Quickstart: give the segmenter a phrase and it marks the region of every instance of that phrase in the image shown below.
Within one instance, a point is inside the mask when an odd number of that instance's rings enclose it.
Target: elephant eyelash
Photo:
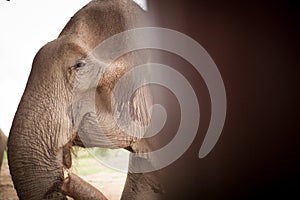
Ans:
[[[75,65],[70,68],[74,69],[78,69],[83,67],[86,66],[86,62],[83,60],[79,60],[81,61],[78,61]]]

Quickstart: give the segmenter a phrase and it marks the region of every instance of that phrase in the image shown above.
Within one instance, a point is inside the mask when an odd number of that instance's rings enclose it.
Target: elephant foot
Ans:
[[[70,172],[68,172],[68,177],[65,178],[61,187],[61,189],[62,193],[75,199],[76,200],[80,200],[84,199],[91,200],[107,200],[107,198],[97,189],[90,184],[85,181],[76,175]]]

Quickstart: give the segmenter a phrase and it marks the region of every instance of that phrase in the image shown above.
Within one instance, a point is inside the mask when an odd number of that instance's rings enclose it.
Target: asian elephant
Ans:
[[[6,148],[7,137],[5,136],[1,129],[0,130],[0,175],[1,173],[1,168],[3,160],[4,151]]]
[[[27,200],[54,199],[66,199],[66,195],[78,199],[105,199],[104,195],[75,175],[69,172],[65,179],[64,173],[72,166],[70,148],[75,145],[89,147],[124,148],[133,152],[144,151],[148,146],[133,135],[126,135],[115,125],[112,117],[111,98],[112,89],[116,81],[142,57],[135,53],[129,53],[119,58],[103,70],[96,71],[95,67],[105,61],[94,61],[89,55],[96,46],[109,37],[126,30],[143,26],[145,12],[131,0],[94,0],[76,13],[67,24],[58,37],[41,48],[34,58],[30,75],[23,95],[14,118],[8,141],[8,158],[11,175],[19,198]],[[143,174],[129,174],[123,194],[123,199],[142,199],[137,195],[142,193],[143,199],[150,199],[159,198],[161,192],[159,183],[151,175],[143,176]],[[151,102],[150,91],[145,89],[136,93],[131,107],[136,116],[136,120],[142,123],[149,123],[147,109]],[[96,123],[101,127],[104,134],[112,144],[92,142],[83,143],[78,134],[80,130]],[[86,100],[86,94],[88,90],[95,90],[95,112],[87,112],[80,110],[82,105]],[[95,86],[87,82],[100,71],[102,73],[99,80]],[[82,97],[80,93],[74,96],[75,87],[82,90]],[[74,112],[76,109],[84,113],[77,116]]]

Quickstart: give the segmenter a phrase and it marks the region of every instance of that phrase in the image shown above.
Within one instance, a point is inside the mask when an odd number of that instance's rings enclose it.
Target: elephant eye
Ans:
[[[87,63],[83,60],[81,60],[77,62],[73,67],[75,69],[81,68],[85,66],[86,64]]]

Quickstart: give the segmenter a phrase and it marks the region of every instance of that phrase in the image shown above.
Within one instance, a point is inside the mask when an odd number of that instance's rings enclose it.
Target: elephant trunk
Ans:
[[[62,192],[67,195],[75,199],[80,199],[99,200],[107,200],[107,199],[101,192],[91,185],[79,177],[72,173],[68,173],[68,176],[64,181],[61,187]]]
[[[8,142],[8,158],[11,175],[18,195],[20,199],[29,199],[33,200],[48,199],[66,199],[66,197],[59,192],[59,188],[64,179],[63,170],[63,163],[62,148],[59,148],[58,143],[59,138],[55,132],[60,130],[54,130],[46,125],[48,123],[49,126],[54,126],[51,121],[46,121],[47,115],[49,118],[49,113],[37,111],[35,106],[28,110],[21,104],[17,112],[13,123]]]
[[[68,115],[65,96],[61,91],[64,86],[61,82],[57,81],[53,84],[51,84],[55,78],[61,79],[57,74],[50,75],[51,73],[45,70],[50,70],[52,67],[43,67],[42,61],[47,53],[40,52],[36,57],[33,66],[26,88],[14,118],[8,141],[8,160],[12,179],[18,195],[20,199],[40,200],[43,199],[66,199],[65,195],[61,194],[60,187],[64,179],[63,169],[65,168],[64,163],[64,147],[72,137],[70,118]]]
[[[77,194],[72,195],[73,189],[68,191],[61,188],[73,188],[77,185],[82,182],[72,176],[64,180],[64,170],[70,168],[72,163],[70,149],[76,136],[76,132],[74,129],[74,122],[71,111],[73,93],[73,80],[67,67],[64,72],[60,67],[66,63],[57,63],[61,60],[59,56],[66,55],[61,53],[63,48],[58,41],[53,41],[44,46],[37,54],[33,62],[32,69],[23,95],[14,118],[8,141],[8,158],[11,176],[18,195],[20,199],[30,200],[53,199],[59,200],[66,199],[66,194],[76,196]],[[88,191],[95,191],[87,184],[82,188]],[[65,76],[70,76],[67,82]],[[64,184],[71,187],[62,187]]]

